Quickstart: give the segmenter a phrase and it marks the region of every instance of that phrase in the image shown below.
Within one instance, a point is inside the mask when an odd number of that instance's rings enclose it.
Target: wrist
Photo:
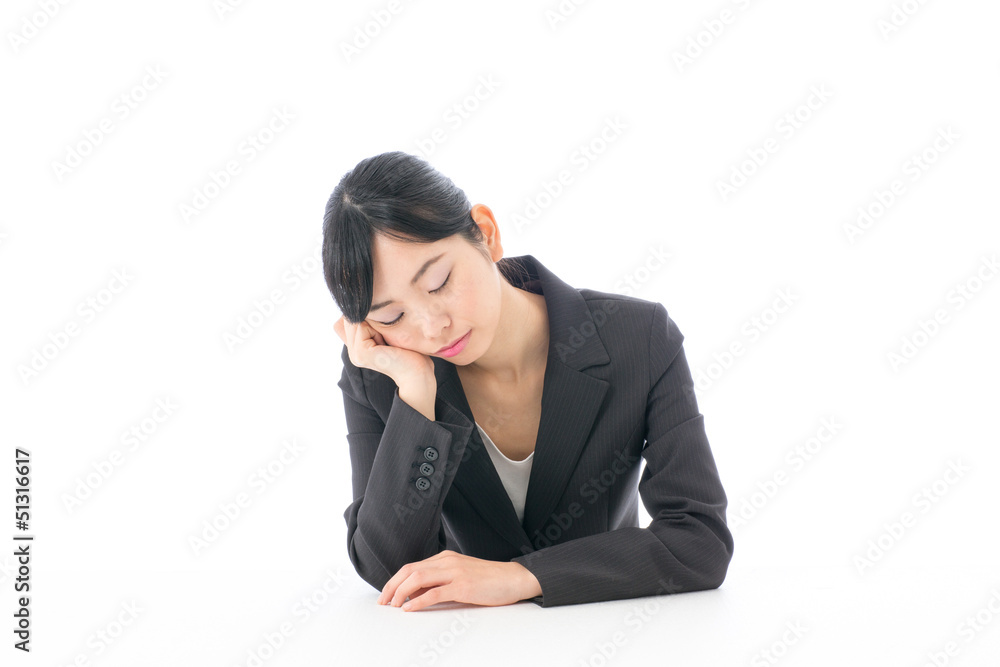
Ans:
[[[431,384],[412,383],[404,382],[398,384],[398,391],[400,399],[422,414],[430,421],[435,421],[436,380],[432,377]]]
[[[520,563],[510,562],[514,566],[514,570],[519,580],[519,584],[518,588],[520,595],[520,600],[530,599],[542,595],[542,590],[540,584],[534,574]]]
[[[437,384],[435,375],[431,374],[418,374],[397,378],[393,378],[401,392],[405,391],[410,394],[423,394],[436,395]]]

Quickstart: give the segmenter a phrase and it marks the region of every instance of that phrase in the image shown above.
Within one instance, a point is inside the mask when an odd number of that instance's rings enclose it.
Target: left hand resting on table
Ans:
[[[441,602],[450,601],[490,606],[506,605],[541,595],[541,587],[532,573],[519,563],[491,561],[460,554],[451,550],[445,550],[424,560],[406,564],[387,582],[377,600],[377,604],[385,604],[388,600],[392,606],[400,606],[409,595],[411,601],[403,609],[413,611]]]

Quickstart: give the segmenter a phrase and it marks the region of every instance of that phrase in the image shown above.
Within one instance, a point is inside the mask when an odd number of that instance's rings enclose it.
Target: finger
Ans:
[[[363,322],[353,325],[352,340],[352,345],[353,349],[358,350],[365,349],[364,342],[368,337],[365,329],[366,323]]]
[[[422,587],[408,596],[410,600],[413,600],[429,591],[434,589],[434,587]]]
[[[417,591],[451,583],[448,574],[436,568],[424,567],[415,570],[400,583],[392,597],[391,606],[400,606],[405,602],[406,598],[415,595]]]
[[[452,601],[454,598],[448,585],[436,587],[415,598],[412,595],[410,600],[403,605],[402,609],[405,611],[417,611],[441,602]]]
[[[373,339],[374,331],[366,321],[363,321],[358,324],[357,343],[367,348],[375,345],[375,341]],[[367,343],[370,339],[371,343]]]
[[[402,568],[385,583],[377,599],[377,604],[386,604],[390,602],[399,584],[405,577],[401,575]]]
[[[398,586],[412,573],[413,569],[404,565],[389,579],[383,587],[377,601],[378,604],[384,604],[391,603]]]
[[[383,587],[377,600],[378,605],[393,600],[396,590],[400,584],[416,570],[411,568],[404,573],[405,564],[387,582]],[[421,561],[417,561],[411,564],[415,566],[425,563],[429,561],[437,560],[444,556],[452,555],[456,552],[449,550],[444,550]],[[405,600],[405,597],[401,599]]]
[[[354,333],[354,329],[355,325],[344,318],[342,324],[342,328],[344,332],[345,342],[350,343],[353,339]]]

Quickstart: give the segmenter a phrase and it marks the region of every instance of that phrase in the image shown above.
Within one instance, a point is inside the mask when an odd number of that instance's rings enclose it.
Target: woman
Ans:
[[[464,192],[418,157],[394,151],[365,159],[343,177],[328,202],[324,220],[323,260],[326,282],[343,315],[333,328],[344,343],[342,379],[354,500],[345,511],[349,555],[360,577],[382,591],[376,602],[415,610],[446,601],[496,606],[528,599],[544,607],[717,588],[725,578],[734,548],[725,515],[727,503],[697,404],[680,332],[659,302],[568,286],[531,255],[504,259],[498,224],[488,206],[471,206]],[[646,529],[638,526],[637,502],[640,495],[652,521]]]

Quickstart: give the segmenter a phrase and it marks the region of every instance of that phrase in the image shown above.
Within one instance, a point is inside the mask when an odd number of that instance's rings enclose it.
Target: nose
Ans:
[[[440,341],[435,350],[451,341],[449,340],[442,340],[447,337],[443,332],[450,326],[450,317],[439,309],[433,306],[420,313],[417,317],[418,325],[426,340],[435,341]]]

